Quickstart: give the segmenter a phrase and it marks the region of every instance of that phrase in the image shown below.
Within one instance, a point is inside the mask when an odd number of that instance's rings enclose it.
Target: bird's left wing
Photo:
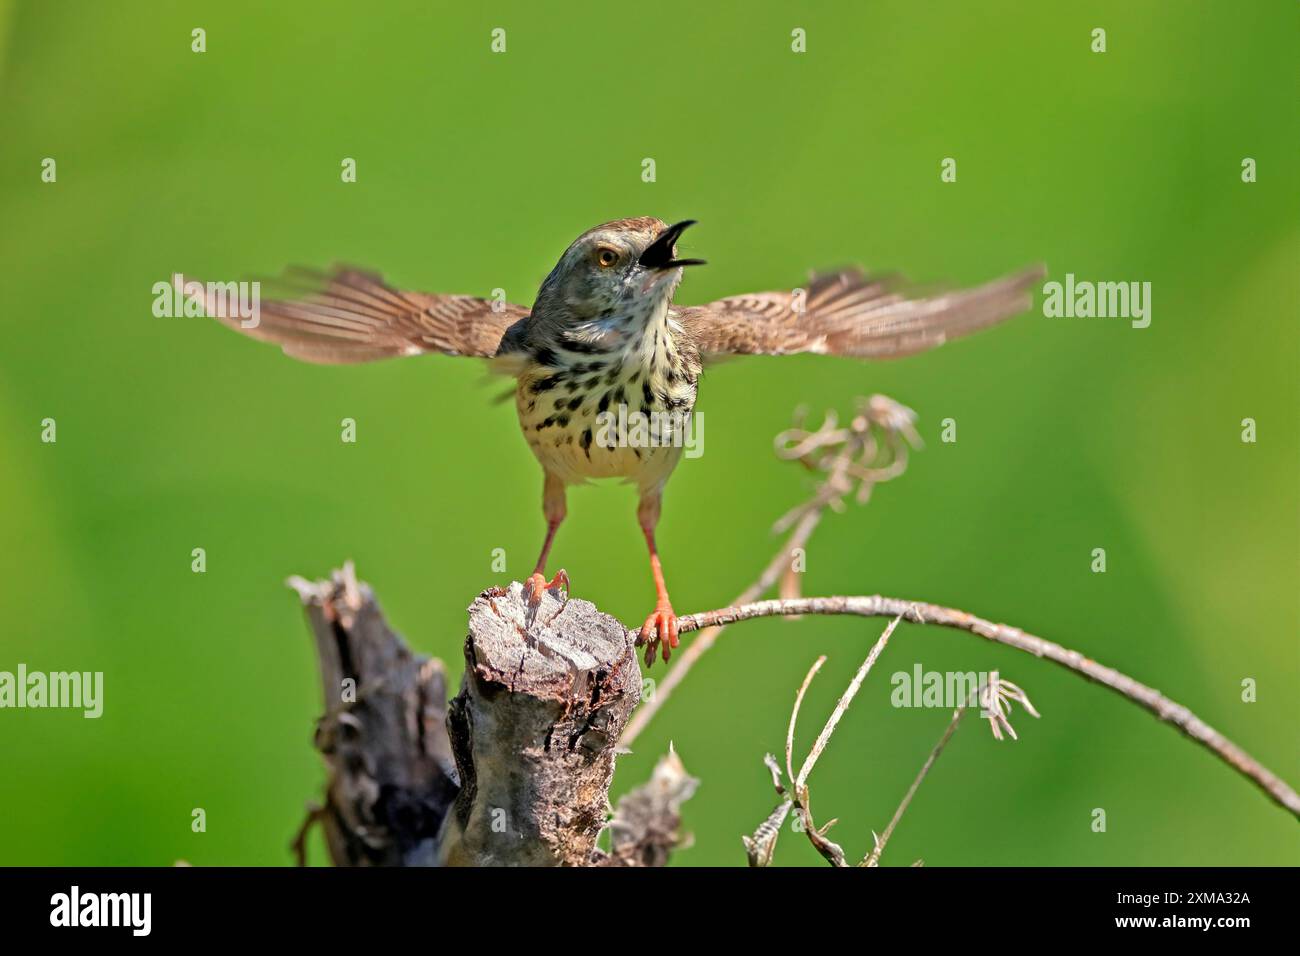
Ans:
[[[902,283],[894,277],[868,277],[856,269],[814,276],[805,290],[756,293],[726,298],[703,306],[677,308],[675,314],[706,360],[738,354],[786,354],[804,352],[868,358],[892,358],[915,354],[1006,319],[1031,308],[1031,290],[1046,273],[1039,265],[975,288],[915,296],[902,291]]]
[[[179,275],[172,277],[177,293],[190,301],[198,301],[205,314],[250,337],[278,344],[287,355],[309,362],[325,364],[357,363],[393,357],[431,353],[492,358],[509,326],[527,315],[529,310],[517,305],[469,296],[402,291],[390,287],[378,275],[354,268],[340,266],[326,273],[296,268],[264,283],[272,297],[262,301],[259,293],[255,315],[244,315],[220,283],[200,283]]]

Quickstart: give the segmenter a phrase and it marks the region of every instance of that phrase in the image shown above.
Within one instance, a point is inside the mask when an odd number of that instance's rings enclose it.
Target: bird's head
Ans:
[[[588,320],[632,314],[650,314],[654,308],[670,299],[680,281],[684,266],[703,264],[703,259],[676,259],[676,240],[694,220],[686,220],[670,226],[656,218],[644,217],[609,222],[588,230],[572,243],[542,285],[534,312],[541,310],[579,320]]]

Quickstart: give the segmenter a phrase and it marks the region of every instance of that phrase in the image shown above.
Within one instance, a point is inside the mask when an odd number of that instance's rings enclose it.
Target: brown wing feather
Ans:
[[[494,310],[492,301],[465,295],[444,295],[399,291],[385,284],[380,276],[356,268],[338,267],[327,273],[292,268],[279,278],[262,282],[273,297],[260,301],[257,326],[245,329],[240,316],[222,300],[206,290],[200,299],[206,314],[251,337],[280,345],[286,354],[305,361],[326,364],[354,363],[429,352],[490,358],[494,355],[507,328],[528,314],[527,308],[507,303]],[[193,281],[179,276],[172,277],[178,292],[192,300],[201,297]]]
[[[893,358],[913,354],[978,330],[1030,309],[1031,291],[1046,273],[1039,265],[975,288],[919,296],[905,294],[897,277],[868,277],[856,269],[814,276],[806,292],[803,309],[796,312],[794,292],[767,292],[735,296],[704,305],[677,309],[677,317],[691,335],[706,360],[734,354],[784,354],[807,352],[869,358]]]

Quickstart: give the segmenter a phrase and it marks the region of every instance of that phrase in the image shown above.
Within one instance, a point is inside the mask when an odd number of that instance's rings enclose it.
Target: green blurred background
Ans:
[[[287,574],[323,575],[350,556],[408,640],[460,670],[466,604],[493,582],[492,549],[505,548],[512,578],[527,574],[541,538],[540,472],[477,362],[433,357],[341,369],[306,366],[200,319],[154,319],[151,286],[175,270],[221,280],[342,259],[376,268],[404,287],[485,294],[498,285],[525,304],[569,240],[595,222],[631,215],[700,219],[687,245],[712,263],[686,277],[680,302],[798,284],[809,268],[851,263],[970,284],[1041,259],[1056,277],[1153,282],[1153,324],[1031,316],[925,355],[886,365],[807,357],[736,361],[708,373],[701,392],[707,450],[669,483],[660,541],[678,611],[719,607],[748,583],[777,546],[769,524],[811,490],[807,476],[774,458],[771,441],[797,404],[847,410],[855,396],[883,392],[916,409],[927,445],[904,476],[816,533],[804,585],[807,594],[878,592],[956,605],[1058,640],[1159,687],[1295,784],[1298,780],[1298,254],[1296,3],[1096,3],[1071,11],[1008,3],[656,4],[412,3],[0,3],[0,322],[1,668],[104,670],[106,711],[98,722],[67,711],[0,711],[0,863],[285,865],[291,836],[324,777],[310,737],[320,706],[313,652]],[[1300,860],[1295,821],[1219,762],[1134,706],[1051,665],[958,633],[903,625],[813,774],[814,809],[853,856],[866,852],[947,721],[947,711],[889,707],[894,670],[998,670],[1027,689],[1043,718],[1018,718],[1019,743],[996,742],[972,720],[945,753],[890,844],[888,864],[1282,864]],[[741,842],[774,804],[762,754],[780,749],[795,688],[818,653],[830,656],[806,703],[803,739],[810,740],[882,626],[880,620],[808,619],[749,623],[727,633],[618,766],[618,792],[643,780],[671,740],[702,784],[685,813],[696,843],[676,864],[741,865]],[[629,487],[575,489],[556,553],[579,595],[630,622],[650,610],[652,590]],[[803,836],[785,836],[777,863],[820,864]],[[491,28],[507,28],[508,53],[489,52]],[[358,420],[357,444],[339,442],[341,418]],[[358,183],[340,183],[342,157],[358,160]],[[940,183],[939,162],[957,158],[958,182]],[[58,444],[40,443],[44,417],[58,420]],[[1108,53],[1090,52],[1092,28],[1108,30]],[[958,442],[938,441],[943,418],[958,420]],[[792,28],[807,29],[808,53],[790,52]],[[42,158],[57,159],[58,183],[41,183]],[[192,548],[207,549],[208,573],[191,573]],[[1258,161],[1258,183],[1241,182],[1242,157]],[[1246,416],[1258,420],[1258,444],[1239,440]],[[192,28],[207,29],[207,53],[190,52]],[[1089,571],[1095,547],[1108,550],[1107,573]],[[192,808],[207,810],[207,833],[191,833]],[[642,158],[656,159],[658,182],[641,182]],[[1242,679],[1258,681],[1258,702],[1241,702]],[[1107,811],[1107,833],[1091,832],[1092,809]]]

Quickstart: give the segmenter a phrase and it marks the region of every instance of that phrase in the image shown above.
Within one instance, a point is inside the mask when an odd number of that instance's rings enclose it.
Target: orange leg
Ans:
[[[660,515],[661,494],[657,491],[651,494],[643,496],[638,511],[638,518],[648,546],[651,568],[656,591],[656,608],[647,618],[640,632],[639,642],[647,646],[645,658],[647,668],[653,664],[656,649],[660,649],[665,663],[671,658],[671,650],[679,645],[677,617],[671,605],[653,533]]]
[[[566,514],[565,486],[560,479],[547,472],[544,486],[543,509],[547,522],[547,533],[533,573],[524,586],[530,604],[539,605],[543,591],[562,588],[567,592],[569,583],[567,572],[561,568],[551,581],[547,581],[544,573],[547,559],[557,531]]]

